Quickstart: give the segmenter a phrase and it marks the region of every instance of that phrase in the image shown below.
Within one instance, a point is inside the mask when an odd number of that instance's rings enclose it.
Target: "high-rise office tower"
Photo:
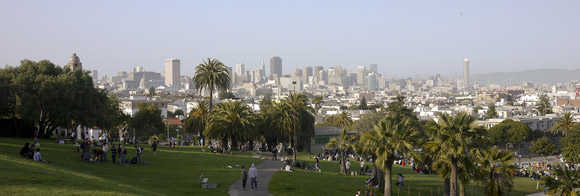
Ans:
[[[470,83],[469,76],[469,59],[464,59],[463,69],[463,73],[464,87],[469,87]]]
[[[374,72],[372,72],[368,74],[368,90],[373,91],[377,90],[376,89],[376,76]]]
[[[311,66],[308,66],[304,68],[303,68],[302,72],[303,70],[302,76],[303,84],[309,84],[309,77],[312,76],[313,76],[313,70]]]
[[[70,58],[67,64],[67,66],[69,69],[73,71],[80,70],[82,69],[82,63],[76,53],[73,53],[73,54]]]
[[[92,70],[91,75],[92,75],[93,81],[98,81],[98,71],[96,70]]]
[[[370,71],[374,73],[378,73],[377,64],[370,64]]]
[[[274,75],[275,74],[279,76],[283,75],[282,74],[282,59],[280,57],[276,56],[275,56],[270,59],[270,75]]]
[[[365,83],[365,79],[366,73],[365,75],[366,70],[365,66],[358,66],[357,71],[356,78],[356,82],[358,86],[364,86],[366,82]]]
[[[175,58],[172,58],[165,61],[165,85],[170,86],[180,86],[180,60]]]
[[[236,75],[244,75],[245,73],[245,67],[243,63],[239,63],[237,64],[236,65]]]
[[[266,75],[265,76],[266,70],[264,62],[264,59],[262,59],[262,63],[260,69],[260,77],[265,77]]]

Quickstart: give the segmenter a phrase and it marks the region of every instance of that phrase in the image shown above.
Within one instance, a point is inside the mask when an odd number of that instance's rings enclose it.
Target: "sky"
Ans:
[[[258,69],[263,58],[269,74],[269,59],[273,56],[280,56],[283,60],[283,73],[288,74],[300,67],[320,65],[327,69],[332,66],[342,66],[353,71],[360,65],[378,64],[379,72],[388,77],[401,77],[428,76],[436,74],[462,74],[463,58],[470,59],[471,74],[550,68],[571,69],[580,69],[580,1],[574,0],[549,1],[543,0],[480,1],[468,0],[446,1],[281,1],[223,0],[201,1],[55,1],[4,1],[0,7],[0,65],[17,66],[22,59],[38,60],[47,59],[58,65],[65,65],[73,52],[77,53],[83,63],[83,69],[99,70],[99,75],[115,75],[120,71],[131,71],[132,67],[141,66],[150,71],[163,72],[164,60],[171,58],[181,59],[181,74],[192,76],[195,67],[206,58],[216,58],[228,66],[234,67],[236,63],[244,63],[247,69]]]

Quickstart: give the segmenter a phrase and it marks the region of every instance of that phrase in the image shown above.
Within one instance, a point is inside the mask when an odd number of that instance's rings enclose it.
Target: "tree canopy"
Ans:
[[[528,126],[526,123],[510,120],[512,119],[506,119],[500,123],[490,128],[487,132],[488,136],[493,144],[503,147],[507,144],[510,143],[513,145],[517,144],[523,141],[530,141],[531,137],[532,130]]]

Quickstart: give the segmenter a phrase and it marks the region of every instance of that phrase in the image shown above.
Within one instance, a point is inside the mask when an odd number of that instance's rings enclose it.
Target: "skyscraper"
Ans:
[[[283,75],[282,74],[282,59],[280,57],[276,56],[275,56],[270,59],[270,75],[274,75],[275,74],[279,76]]]
[[[98,71],[96,70],[92,70],[91,75],[93,79],[93,81],[98,81]]]
[[[264,59],[262,59],[262,63],[260,69],[260,75],[259,73],[260,77],[266,77],[265,73],[266,69],[265,68]]]
[[[376,89],[376,74],[373,72],[372,72],[368,74],[368,90],[373,91],[377,90]]]
[[[180,87],[180,60],[175,58],[172,58],[165,61],[165,85],[170,86],[175,86]]]
[[[312,76],[313,76],[313,68],[310,66],[305,67],[302,71],[303,71],[302,76],[303,84],[309,84],[309,77]]]
[[[357,71],[356,78],[356,82],[358,86],[365,86],[365,79],[366,73],[365,75],[366,70],[365,66],[358,66]]]
[[[374,73],[378,73],[377,64],[370,64],[370,71]]]
[[[469,59],[464,59],[463,69],[463,73],[464,87],[468,88],[470,84],[469,75]]]
[[[236,75],[244,75],[245,73],[245,65],[243,63],[239,63],[237,64],[236,65]]]

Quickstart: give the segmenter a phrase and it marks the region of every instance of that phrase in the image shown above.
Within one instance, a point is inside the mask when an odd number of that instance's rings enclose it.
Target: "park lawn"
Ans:
[[[318,172],[296,169],[295,172],[279,172],[274,175],[269,185],[269,192],[277,196],[310,195],[353,195],[359,188],[363,194],[366,187],[364,183],[369,176],[361,176],[339,175],[340,169],[338,162],[320,161],[320,166],[323,172]],[[443,188],[443,183],[439,176],[435,174],[419,174],[411,170],[410,166],[403,167],[399,165],[394,165],[393,172],[393,195],[441,195]],[[536,181],[528,178],[514,177],[514,186],[510,195],[516,196],[532,194],[543,191],[542,184],[536,190]],[[466,195],[484,196],[483,188],[475,183],[470,183],[466,189]],[[402,173],[405,177],[404,185],[404,190],[398,190],[398,186],[394,185],[397,181],[397,173]],[[314,160],[309,158],[313,155],[299,153],[297,157],[300,161],[305,160],[310,165],[314,165]],[[351,170],[358,172],[360,169],[360,162],[350,159],[351,165]],[[377,188],[376,193],[381,196],[384,191]],[[372,163],[365,163],[365,164],[372,168]]]
[[[88,163],[80,160],[80,154],[73,152],[76,147],[70,144],[56,144],[55,140],[47,139],[39,140],[41,151],[43,158],[51,162],[50,164],[40,163],[19,157],[18,154],[25,142],[32,142],[32,139],[18,138],[0,138],[0,194],[5,195],[227,195],[229,186],[239,178],[241,165],[249,166],[253,163],[258,163],[262,160],[251,158],[250,152],[234,152],[235,155],[216,154],[202,151],[200,147],[183,147],[171,148],[162,146],[158,148],[157,156],[153,156],[150,146],[144,146],[142,157],[144,161],[151,162],[147,165],[133,165],[123,166],[111,163],[111,156],[109,151],[106,163]],[[217,189],[201,189],[200,178],[201,173],[212,183],[218,184]],[[134,146],[127,146],[127,159],[136,155]],[[232,170],[225,167],[229,165],[233,166]]]

